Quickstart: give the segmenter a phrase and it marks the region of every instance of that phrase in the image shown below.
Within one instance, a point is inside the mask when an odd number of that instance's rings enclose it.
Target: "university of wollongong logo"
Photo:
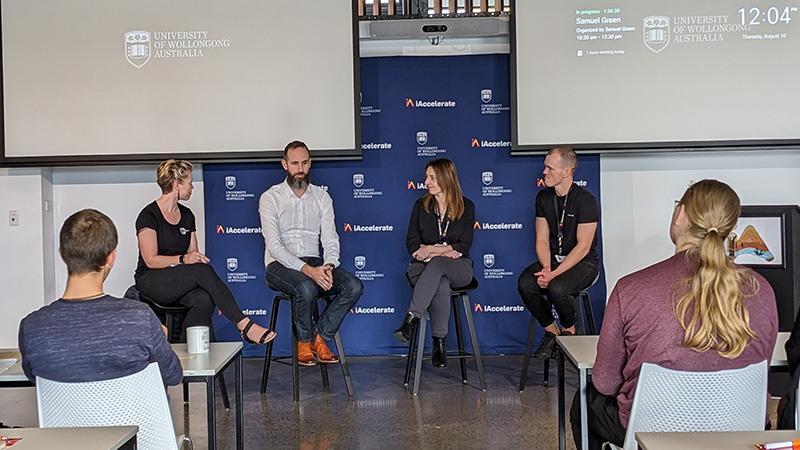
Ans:
[[[643,35],[644,43],[647,48],[655,53],[659,53],[667,47],[670,41],[670,18],[666,16],[648,16],[643,19]]]
[[[144,31],[130,31],[125,33],[124,32],[125,55],[127,61],[137,69],[142,67],[150,60],[151,54],[151,36],[150,32]]]

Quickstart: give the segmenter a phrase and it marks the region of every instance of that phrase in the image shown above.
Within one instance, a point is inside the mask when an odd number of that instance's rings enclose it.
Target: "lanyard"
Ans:
[[[443,229],[442,227],[443,219],[447,216],[447,212],[445,211],[444,215],[440,215],[437,204],[434,209],[437,221],[437,225],[439,234],[439,243],[445,243],[446,234],[448,230],[450,223],[449,217],[447,220]]]
[[[563,256],[563,251],[562,246],[564,234],[563,233],[565,217],[569,192],[569,190],[565,196],[564,205],[559,218],[557,235],[558,245],[558,256]],[[554,191],[553,201],[556,217],[558,218],[559,216],[557,200],[557,196]]]

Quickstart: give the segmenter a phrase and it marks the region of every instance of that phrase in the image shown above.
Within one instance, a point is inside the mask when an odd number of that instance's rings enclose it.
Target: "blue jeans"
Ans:
[[[333,286],[329,291],[325,291],[310,278],[299,271],[288,268],[276,261],[269,264],[266,269],[266,282],[269,287],[282,293],[289,297],[293,303],[293,318],[298,340],[304,342],[309,342],[318,334],[328,340],[333,338],[345,316],[358,300],[362,294],[363,286],[362,282],[352,274],[338,267],[333,270]],[[315,325],[313,321],[313,308],[317,308],[317,300],[323,295],[332,297]],[[313,267],[321,266],[323,262],[322,258],[312,257],[304,257],[300,260]]]

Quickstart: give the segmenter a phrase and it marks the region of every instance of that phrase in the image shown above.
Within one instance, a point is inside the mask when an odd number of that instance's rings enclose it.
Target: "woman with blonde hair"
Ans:
[[[191,210],[178,202],[189,200],[193,191],[192,165],[187,161],[171,159],[162,162],[157,169],[157,182],[162,192],[161,196],[143,209],[136,220],[136,227],[139,250],[139,261],[135,276],[136,285],[140,292],[157,303],[164,304],[178,303],[189,308],[184,321],[184,329],[193,326],[211,326],[211,317],[216,307],[238,328],[243,339],[251,343],[264,344],[275,338],[275,333],[257,324],[242,313],[231,292],[209,264],[209,258],[199,251],[196,234],[195,217]]]
[[[417,323],[429,311],[433,341],[432,362],[435,367],[447,367],[445,341],[450,313],[450,288],[467,286],[473,278],[472,262],[469,253],[473,238],[473,226],[475,219],[474,204],[463,195],[454,163],[448,159],[436,159],[428,162],[425,169],[425,182],[428,192],[414,204],[407,234],[406,247],[413,260],[408,267],[407,276],[413,287],[412,301],[404,321],[394,334],[401,342],[408,342]]]
[[[672,369],[686,371],[714,371],[740,368],[771,358],[777,335],[777,312],[774,292],[764,278],[750,269],[735,265],[727,255],[725,241],[735,228],[740,212],[740,202],[736,193],[727,184],[714,180],[703,180],[691,185],[676,204],[671,219],[670,236],[675,246],[674,256],[620,279],[612,292],[606,308],[590,383],[587,388],[589,448],[600,448],[605,441],[622,446],[641,365],[646,362]],[[571,420],[575,443],[580,449],[580,405],[576,394],[571,411]]]

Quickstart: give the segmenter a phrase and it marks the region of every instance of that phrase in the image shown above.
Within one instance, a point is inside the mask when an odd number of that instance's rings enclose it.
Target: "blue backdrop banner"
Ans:
[[[372,355],[405,353],[406,349],[391,336],[405,315],[411,292],[404,273],[410,258],[404,246],[410,212],[415,200],[424,194],[424,163],[435,157],[448,157],[456,162],[464,194],[476,204],[475,240],[471,251],[476,277],[481,286],[470,295],[482,353],[523,353],[530,314],[526,311],[516,290],[518,273],[536,258],[534,248],[534,199],[542,184],[543,157],[510,157],[509,55],[481,55],[477,56],[363,58],[361,64],[362,161],[314,162],[310,175],[312,183],[325,187],[333,198],[343,268],[352,272],[365,283],[363,296],[344,321],[340,330],[348,354]],[[227,283],[245,313],[266,326],[274,293],[265,286],[264,247],[257,205],[262,192],[286,177],[279,163],[265,164],[204,164],[206,250],[216,271]],[[575,180],[600,199],[599,156],[582,156]],[[290,354],[290,308],[285,304],[280,312],[275,354]],[[598,283],[590,290],[598,323],[602,319],[606,289],[602,272]],[[218,313],[213,320],[219,340],[239,339],[234,326]],[[246,346],[245,356],[263,355],[263,347]],[[450,348],[456,347],[451,317]],[[598,251],[602,260],[601,240],[598,232]],[[307,142],[313,156],[314,142]]]

